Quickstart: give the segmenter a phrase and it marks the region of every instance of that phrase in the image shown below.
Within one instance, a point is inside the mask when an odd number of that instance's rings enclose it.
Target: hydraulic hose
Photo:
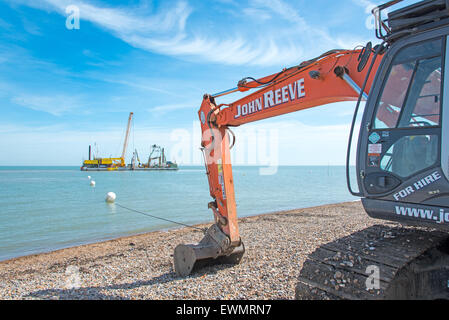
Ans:
[[[359,109],[370,74],[377,58],[378,54],[384,50],[385,40],[381,45],[377,46],[369,68],[362,87],[359,96],[354,113],[353,118],[351,125],[347,151],[346,164],[346,172],[347,186],[349,191],[353,196],[362,197],[363,193],[360,190],[360,184],[359,187],[359,192],[355,192],[352,190],[350,178],[350,171],[349,164],[350,162],[351,148],[353,136],[353,133]]]

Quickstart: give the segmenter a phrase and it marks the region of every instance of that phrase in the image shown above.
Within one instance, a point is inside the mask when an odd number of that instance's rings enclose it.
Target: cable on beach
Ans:
[[[204,233],[208,232],[207,231],[207,228],[201,228],[189,225],[175,221],[168,219],[156,216],[137,210],[136,210],[116,203],[114,204],[124,209],[134,212],[150,217],[168,222],[186,227],[202,231]]]

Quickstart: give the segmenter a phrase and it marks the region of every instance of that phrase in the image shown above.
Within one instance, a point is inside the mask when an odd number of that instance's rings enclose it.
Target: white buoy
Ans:
[[[90,183],[90,186],[94,187],[96,183],[94,183],[96,182],[92,180]]]
[[[91,178],[91,176],[88,176],[89,181]]]
[[[106,196],[106,202],[111,203],[113,203],[114,202],[116,198],[116,194],[113,192],[108,192]]]

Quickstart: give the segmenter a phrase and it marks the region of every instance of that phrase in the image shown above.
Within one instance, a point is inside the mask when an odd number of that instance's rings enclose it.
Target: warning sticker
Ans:
[[[371,142],[375,144],[376,143],[381,139],[379,134],[377,132],[373,132],[369,137],[370,142]]]
[[[222,160],[220,159],[217,160],[218,174],[218,181],[221,186],[223,199],[226,199],[225,182],[224,183],[223,171]]]
[[[380,165],[380,156],[378,155],[369,155],[368,158],[368,166],[371,167],[379,167]]]
[[[226,199],[226,194],[224,180],[223,175],[220,173],[218,176],[219,183],[221,186],[223,199]]]
[[[369,155],[374,154],[380,155],[382,152],[382,144],[368,144],[368,153]]]

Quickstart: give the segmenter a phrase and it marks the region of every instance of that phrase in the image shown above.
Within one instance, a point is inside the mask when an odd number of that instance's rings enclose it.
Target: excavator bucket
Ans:
[[[229,245],[229,238],[221,231],[217,225],[214,225],[209,228],[204,238],[197,244],[181,244],[176,247],[174,253],[174,263],[175,271],[178,276],[184,277],[201,268],[212,265],[219,264],[239,264],[244,254],[245,249],[242,241],[239,246],[233,247]]]

